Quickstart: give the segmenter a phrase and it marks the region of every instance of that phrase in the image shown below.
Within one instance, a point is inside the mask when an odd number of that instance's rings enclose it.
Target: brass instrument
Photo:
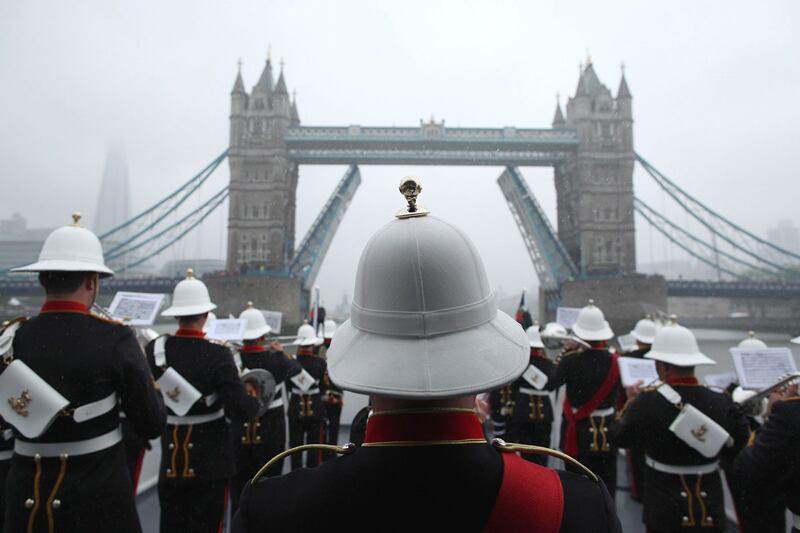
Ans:
[[[744,412],[749,415],[754,416],[763,415],[762,400],[766,398],[773,392],[789,386],[794,382],[800,380],[800,372],[795,372],[788,375],[769,387],[764,388],[758,391],[753,395],[738,402]]]

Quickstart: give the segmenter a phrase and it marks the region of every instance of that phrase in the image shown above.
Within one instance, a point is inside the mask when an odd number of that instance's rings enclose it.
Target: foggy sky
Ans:
[[[228,140],[229,97],[239,57],[247,90],[257,81],[271,44],[274,66],[284,57],[288,90],[297,89],[300,118],[305,125],[413,125],[433,115],[450,126],[505,127],[549,127],[557,94],[572,95],[588,48],[601,80],[616,94],[622,60],[634,101],[635,150],[693,194],[742,225],[762,235],[782,217],[799,222],[795,207],[800,156],[797,140],[800,41],[793,26],[800,11],[798,2],[500,2],[496,1],[406,2],[283,1],[263,2],[67,2],[3,2],[0,11],[0,219],[19,211],[36,227],[65,225],[72,210],[80,209],[91,225],[107,146],[124,144],[129,162],[134,213],[145,208],[189,178],[224,149]],[[351,287],[359,252],[369,236],[404,204],[396,186],[403,175],[418,175],[425,184],[421,204],[466,230],[481,250],[493,285],[508,291],[537,285],[533,268],[495,180],[502,168],[361,166],[363,181],[329,252],[318,281],[331,306]],[[346,168],[302,166],[298,191],[298,243]],[[216,213],[204,223],[200,237],[190,239],[164,257],[223,257],[225,213]],[[555,223],[555,194],[551,169],[522,169],[536,195]],[[637,220],[639,261],[676,257]],[[634,179],[636,194],[658,209],[663,197],[640,169]],[[229,178],[225,166],[205,188],[206,198]]]

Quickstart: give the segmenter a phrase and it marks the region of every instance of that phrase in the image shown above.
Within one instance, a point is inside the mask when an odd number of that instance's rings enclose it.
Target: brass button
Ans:
[[[243,423],[243,427],[246,431],[249,427],[249,423]]]
[[[174,449],[175,446],[174,443],[169,443],[168,447],[170,450]]]
[[[681,497],[683,498],[687,498],[687,493],[685,491],[681,491],[680,494]]]
[[[255,441],[255,443],[260,443],[262,439],[261,438],[260,436],[256,436]]]
[[[36,463],[39,463],[41,460],[41,455],[37,453],[37,454],[34,455],[34,459]]]
[[[190,475],[193,475],[195,472],[193,468],[189,468],[188,471]]]
[[[682,519],[682,523],[684,524],[688,524],[689,522],[689,518],[687,516],[683,516]]]
[[[29,509],[32,508],[35,502],[34,500],[29,498],[30,499],[26,499],[24,503],[25,508]]]
[[[193,449],[193,443],[189,442],[187,447],[189,448],[187,449]]]
[[[702,498],[706,498],[707,497],[707,493],[705,491],[701,491],[700,494],[700,495]]]
[[[247,439],[244,435],[242,438],[241,436],[241,442],[243,443],[247,443]]]
[[[60,508],[61,504],[61,503],[60,499],[55,499],[52,501],[52,505],[53,509],[57,509]]]
[[[259,422],[258,421],[255,425],[256,428],[260,428],[261,427],[261,423]]]
[[[706,517],[706,522],[710,524],[713,524],[713,518],[709,516],[710,517]]]
[[[589,430],[592,434],[593,433],[595,432],[595,428],[591,427],[593,428],[589,428]]]
[[[167,474],[172,474],[172,470],[171,468],[167,468],[166,471]]]

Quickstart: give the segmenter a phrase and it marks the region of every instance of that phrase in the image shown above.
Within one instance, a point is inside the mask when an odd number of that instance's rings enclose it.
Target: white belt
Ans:
[[[679,475],[697,475],[713,473],[719,469],[719,465],[718,461],[700,465],[671,465],[659,462],[646,455],[645,460],[647,465],[656,470],[665,473]]]
[[[0,461],[12,459],[14,451],[12,450],[3,450],[5,451],[0,451]]]
[[[276,408],[281,407],[284,405],[283,400],[283,398],[274,399],[269,405],[267,410]]]
[[[207,406],[209,406],[209,407],[215,403],[216,403],[219,397],[217,393],[212,393],[212,394],[205,396],[203,399]]]
[[[119,401],[116,393],[113,393],[108,396],[97,401],[82,405],[74,409],[72,417],[76,423],[81,423],[91,419],[96,418],[114,409]]]
[[[4,440],[9,440],[14,437],[13,436],[13,430],[11,429],[7,429],[3,430],[2,435]]]
[[[523,387],[520,387],[519,390],[520,393],[536,396],[547,396],[551,393],[550,392],[545,390],[540,390]]]
[[[306,391],[303,391],[299,389],[295,388],[293,388],[291,392],[295,395],[300,395],[307,396],[316,394],[320,394],[320,389],[318,388],[310,389]]]
[[[98,452],[111,447],[122,441],[122,432],[119,426],[113,430],[105,434],[89,439],[78,441],[58,443],[49,443],[29,442],[16,440],[14,446],[14,452],[20,455],[34,457],[37,455],[45,457],[58,457],[63,455],[72,456],[84,455]]]
[[[615,407],[609,407],[607,408],[601,409],[593,411],[590,415],[592,417],[601,417],[613,415],[615,412]],[[580,408],[572,408],[573,413],[577,413]]]
[[[223,417],[224,415],[224,409],[219,409],[219,410],[208,414],[183,416],[167,415],[167,423],[170,425],[194,425],[201,424],[213,421]]]

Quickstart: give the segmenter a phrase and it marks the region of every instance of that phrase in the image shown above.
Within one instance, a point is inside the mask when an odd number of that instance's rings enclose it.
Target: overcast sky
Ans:
[[[124,145],[129,160],[134,212],[143,209],[190,177],[224,149],[228,139],[229,96],[240,57],[247,89],[258,80],[270,44],[275,63],[284,58],[288,88],[297,90],[300,116],[305,125],[416,125],[433,114],[450,126],[548,127],[552,118],[556,93],[571,95],[588,48],[601,80],[616,93],[623,60],[634,101],[635,149],[679,184],[737,222],[762,235],[782,217],[798,222],[797,202],[800,42],[796,29],[800,6],[796,1],[617,2],[393,1],[149,2],[67,1],[0,2],[0,219],[20,211],[33,227],[66,224],[71,210],[80,209],[92,223],[106,149],[112,141]],[[531,263],[495,181],[501,168],[403,167],[362,167],[363,183],[333,243],[317,282],[331,301],[350,289],[359,252],[367,238],[404,203],[396,190],[400,176],[416,173],[425,183],[422,204],[468,231],[482,252],[494,287],[510,291],[537,284]],[[303,166],[298,189],[298,243],[346,168]],[[223,257],[224,213],[212,215],[202,227],[201,239],[190,239],[165,257]],[[524,169],[527,180],[554,222],[555,196],[551,169]],[[640,221],[637,244],[640,262],[672,257]],[[634,179],[636,193],[658,208],[663,198],[639,169]],[[207,197],[229,178],[225,167],[205,190]]]

